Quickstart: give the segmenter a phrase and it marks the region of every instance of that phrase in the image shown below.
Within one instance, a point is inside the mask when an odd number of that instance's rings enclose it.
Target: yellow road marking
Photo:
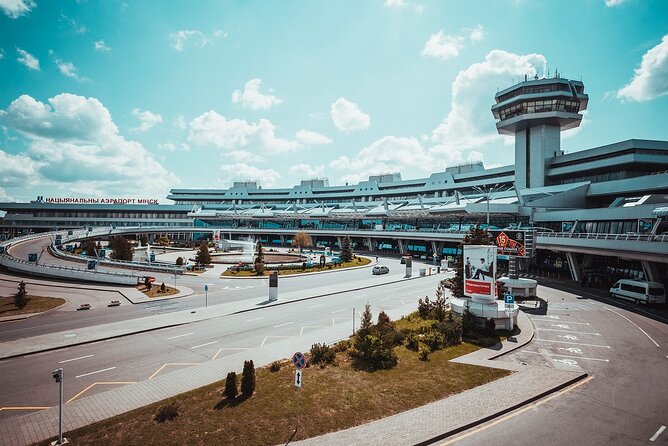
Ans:
[[[51,408],[49,406],[45,407],[41,406],[11,406],[9,407],[0,407],[0,411],[5,410],[43,410]]]
[[[440,443],[436,446],[445,446],[450,445],[463,439],[476,434],[516,416],[521,414],[562,395],[565,393],[569,392],[593,379],[593,376],[590,376],[585,379],[570,386],[544,399],[531,404],[513,412],[503,417],[481,426],[469,432],[443,443]]]
[[[95,382],[84,389],[68,400],[67,399],[66,403],[70,403],[71,402],[80,396],[84,393],[92,388],[97,385],[118,385],[133,384],[136,382]]]
[[[192,365],[196,365],[200,363],[165,363],[155,372],[147,379],[150,380],[153,378],[161,371],[167,366],[179,366]]]

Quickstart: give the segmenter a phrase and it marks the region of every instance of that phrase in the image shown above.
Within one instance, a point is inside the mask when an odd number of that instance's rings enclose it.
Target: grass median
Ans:
[[[285,267],[279,270],[267,269],[263,272],[263,276],[268,276],[271,272],[278,271],[278,276],[293,275],[317,272],[323,272],[341,270],[353,267],[358,267],[365,266],[371,263],[371,259],[364,257],[358,257],[352,261],[340,263],[335,265],[328,265],[324,267],[317,266],[307,267],[296,266],[292,267]],[[254,270],[242,270],[238,272],[232,267],[221,274],[222,277],[253,277],[258,276]]]
[[[313,366],[305,369],[303,376],[304,385],[299,396],[294,384],[294,366],[285,360],[279,371],[272,372],[266,367],[256,370],[257,389],[254,395],[246,400],[240,399],[230,403],[222,395],[224,380],[83,428],[67,433],[66,437],[75,445],[210,445],[263,445],[284,444],[293,432],[296,418],[299,411],[299,428],[295,440],[307,438],[351,427],[398,413],[450,396],[508,375],[509,371],[454,363],[449,360],[478,349],[475,345],[465,343],[431,353],[428,361],[421,361],[416,353],[402,346],[396,347],[399,364],[390,370],[365,371],[359,369],[345,352],[338,352],[335,364],[322,368]],[[153,418],[159,408],[175,401],[179,404],[179,416],[171,421],[157,423]]]
[[[14,303],[14,297],[10,296],[6,297],[0,297],[0,317],[6,317],[25,314],[40,313],[60,306],[65,304],[66,300],[62,298],[58,298],[37,296],[30,296],[29,294],[27,305],[21,309],[17,308]]]

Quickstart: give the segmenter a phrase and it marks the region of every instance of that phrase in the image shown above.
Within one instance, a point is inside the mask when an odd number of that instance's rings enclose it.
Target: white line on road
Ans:
[[[165,339],[170,340],[178,338],[187,336],[192,335],[195,333],[193,332],[189,333],[173,336]]]
[[[65,363],[82,359],[89,358],[95,356],[92,354],[90,355],[88,355],[80,357],[70,359],[61,361],[58,363],[61,364]]]
[[[661,434],[666,428],[665,424],[664,426],[663,424],[657,431],[649,440],[649,441],[654,442]]]
[[[534,338],[533,341],[540,342],[549,342],[567,344],[584,346],[593,347],[607,348],[609,349],[612,347],[605,345],[600,345],[583,343],[573,342],[560,341],[556,340],[552,340],[540,339]]]
[[[289,325],[294,324],[294,320],[293,322],[289,322],[282,324],[281,324],[274,326],[274,328],[278,328]]]
[[[609,360],[607,359],[591,358],[578,356],[574,356],[555,354],[549,354],[546,356],[553,357],[560,357],[577,359],[586,360],[590,360],[604,362],[609,362]]]
[[[91,372],[76,376],[76,378],[79,378],[95,374],[111,370],[116,369],[116,367],[111,367],[109,368],[108,368],[92,372]]]
[[[190,348],[193,349],[194,349],[210,345],[217,343],[219,342],[217,341],[213,341],[208,343],[197,345]]]
[[[246,321],[247,322],[251,322],[260,320],[266,318],[264,317],[256,317],[258,318],[254,318]]]
[[[589,335],[600,336],[600,333],[582,332],[567,330],[552,329],[546,328],[538,328],[538,330],[545,331],[551,331],[567,333],[572,333],[585,335]]]
[[[548,322],[555,323],[555,322],[567,324],[569,324],[590,325],[590,323],[567,321],[560,319],[556,320],[552,319],[535,319],[531,318],[536,322]]]
[[[660,347],[658,343],[644,330],[628,318],[625,316],[613,310],[603,307],[607,310],[612,312],[625,319],[636,327],[656,345],[656,347]]]
[[[332,311],[331,314],[339,313],[345,311],[349,310],[346,308],[338,310],[335,311]]]
[[[324,306],[324,304],[316,304],[318,305],[309,306],[308,309],[311,309],[319,307]]]

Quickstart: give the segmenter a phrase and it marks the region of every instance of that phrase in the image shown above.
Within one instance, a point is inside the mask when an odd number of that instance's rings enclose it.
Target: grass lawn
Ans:
[[[179,290],[175,288],[167,286],[165,288],[165,292],[160,292],[160,284],[153,283],[153,284],[150,290],[146,289],[143,284],[137,286],[137,289],[143,293],[148,297],[152,298],[157,297],[163,297],[178,294]]]
[[[13,296],[5,297],[0,297],[0,317],[14,316],[15,315],[43,312],[63,305],[66,301],[65,299],[48,297],[34,296],[29,295],[27,305],[22,309],[18,309],[14,304],[14,300]]]
[[[293,432],[297,407],[297,393],[294,386],[294,367],[285,360],[280,371],[273,373],[266,368],[256,370],[257,385],[255,394],[249,399],[230,404],[221,396],[225,380],[137,410],[67,433],[67,438],[76,445],[216,445],[268,445],[283,444]],[[418,354],[397,346],[399,364],[394,369],[371,372],[354,369],[346,353],[337,353],[338,365],[324,368],[310,367],[304,370],[304,386],[301,391],[300,404],[300,428],[295,440],[302,439],[358,425],[432,402],[508,375],[508,371],[454,363],[448,361],[478,348],[467,343],[432,353],[428,362],[419,361]],[[172,401],[179,403],[179,415],[176,419],[159,424],[153,418],[158,408]]]
[[[315,272],[324,272],[368,265],[371,261],[370,259],[363,257],[358,257],[352,261],[340,263],[331,267],[327,266],[324,268],[316,267],[312,267],[304,269],[300,267],[296,267],[293,269],[283,269],[278,271],[279,276],[291,275]],[[242,271],[238,272],[231,270],[227,270],[220,275],[222,276],[245,277],[253,277],[258,275],[253,271]],[[268,276],[273,270],[265,270],[263,274],[264,276]]]

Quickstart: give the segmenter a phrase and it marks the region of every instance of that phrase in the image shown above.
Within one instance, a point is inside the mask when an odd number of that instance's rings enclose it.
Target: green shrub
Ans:
[[[444,338],[445,346],[454,346],[460,344],[462,339],[462,319],[450,317],[445,320],[441,322],[434,324],[434,329],[443,334]]]
[[[383,342],[381,338],[371,335],[367,335],[362,339],[360,352],[363,359],[365,359],[372,368],[381,369],[388,369],[394,367],[398,361],[396,353],[394,351],[393,346]]]
[[[417,352],[419,348],[420,340],[420,336],[416,333],[413,332],[408,335],[406,339],[406,348],[413,351]]]
[[[350,344],[349,340],[345,339],[338,342],[333,346],[335,352],[344,352],[348,350],[350,346]]]
[[[419,348],[419,359],[422,361],[428,361],[431,350],[427,345],[421,344]]]
[[[320,365],[333,364],[336,358],[336,353],[334,349],[326,344],[322,343],[323,344],[317,343],[313,344],[310,350],[310,362],[315,365],[322,364]]]
[[[491,318],[487,318],[489,319],[486,319],[484,328],[483,332],[485,336],[490,337],[495,337],[496,335],[496,325],[493,319]]]
[[[245,397],[249,397],[253,395],[256,385],[254,364],[252,360],[248,361],[245,361],[244,364],[241,381],[241,392]]]
[[[487,347],[491,347],[495,345],[499,342],[499,338],[495,337],[481,337],[474,339],[472,342],[479,346],[484,348]]]
[[[424,336],[422,340],[430,349],[432,351],[441,350],[445,345],[445,338],[443,334],[437,330],[431,329]]]
[[[469,337],[473,335],[476,330],[476,318],[474,314],[467,308],[466,308],[462,314],[462,333],[463,337]]]
[[[231,399],[235,399],[238,393],[237,386],[237,377],[235,372],[229,372],[226,377],[225,386],[223,394],[226,398]]]
[[[279,361],[275,361],[271,363],[269,367],[269,371],[273,373],[280,371],[281,367],[281,363]]]
[[[159,423],[162,423],[174,419],[179,416],[179,410],[180,404],[174,401],[166,405],[160,407],[154,416],[154,420]]]

